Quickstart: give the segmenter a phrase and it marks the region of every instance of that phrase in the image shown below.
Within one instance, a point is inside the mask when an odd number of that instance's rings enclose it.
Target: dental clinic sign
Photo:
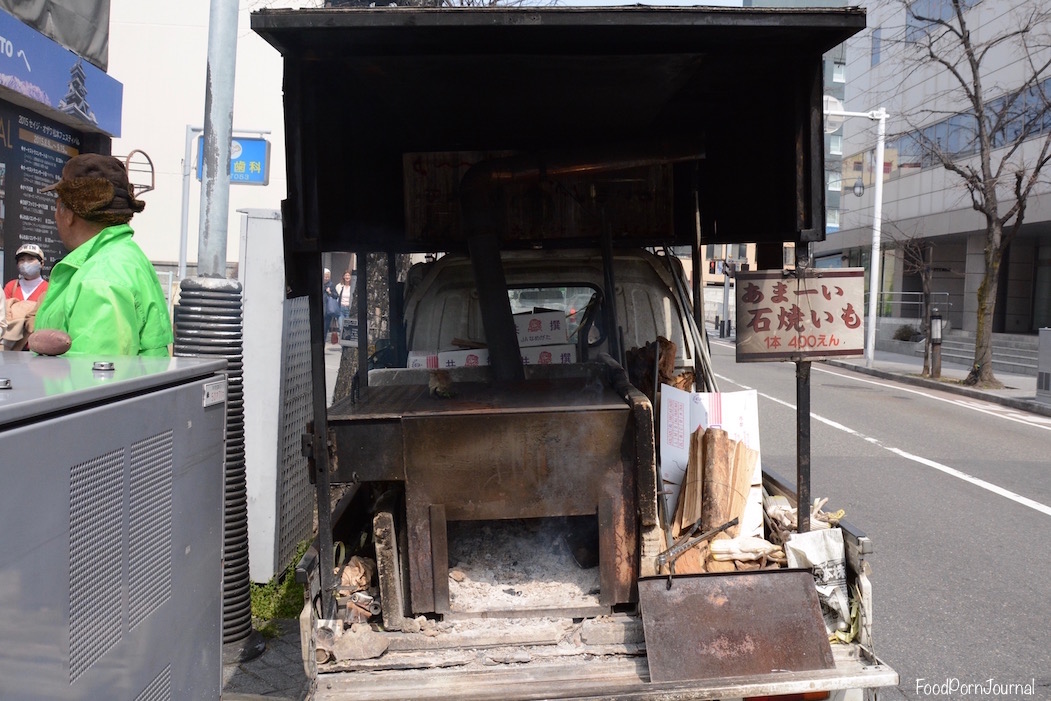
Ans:
[[[230,184],[258,185],[268,186],[269,172],[270,142],[264,138],[235,137],[231,140],[230,159]],[[197,179],[202,180],[204,153],[204,138],[198,138],[197,165]]]
[[[829,357],[862,356],[864,352],[864,272],[862,268],[810,269],[803,271],[763,271],[738,273],[736,277],[737,362],[776,360],[808,360]]]

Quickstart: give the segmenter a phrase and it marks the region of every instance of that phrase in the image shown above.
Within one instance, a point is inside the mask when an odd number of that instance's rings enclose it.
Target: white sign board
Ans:
[[[736,358],[738,362],[815,359],[830,357],[854,357],[864,355],[864,272],[862,268],[812,269],[804,271],[763,271],[738,273],[736,290],[737,330]]]

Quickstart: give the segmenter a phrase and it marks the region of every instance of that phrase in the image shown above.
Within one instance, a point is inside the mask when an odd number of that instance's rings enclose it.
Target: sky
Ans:
[[[113,141],[113,155],[124,156],[136,149],[144,152],[152,162],[156,178],[155,189],[142,195],[147,208],[132,221],[138,243],[153,263],[178,263],[182,240],[185,236],[186,257],[191,266],[196,261],[200,227],[201,184],[196,180],[197,150],[195,142],[191,151],[185,234],[183,225],[184,161],[187,127],[203,127],[210,0],[111,0],[109,55],[109,74],[123,85],[122,136]],[[252,131],[265,133],[271,144],[269,185],[230,185],[227,261],[237,261],[243,209],[278,210],[286,190],[281,84],[282,67],[280,54],[250,29],[250,12],[268,7],[311,7],[321,4],[315,0],[240,0],[233,123],[235,136]],[[576,0],[575,5],[606,5],[633,4],[624,0]],[[702,4],[675,0],[647,0],[650,5]],[[706,0],[705,5],[741,4],[732,0]]]

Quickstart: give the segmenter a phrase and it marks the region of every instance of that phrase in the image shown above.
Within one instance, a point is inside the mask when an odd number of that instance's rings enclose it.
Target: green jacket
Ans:
[[[168,356],[173,337],[166,300],[153,266],[132,238],[134,230],[124,224],[106,228],[57,262],[51,272],[48,291],[36,315],[35,329],[60,329],[70,335],[73,344],[67,354]]]

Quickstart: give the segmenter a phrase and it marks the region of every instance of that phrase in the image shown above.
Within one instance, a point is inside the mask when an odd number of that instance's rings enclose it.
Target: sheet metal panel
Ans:
[[[27,353],[4,353],[2,368],[16,386],[0,397],[6,417],[28,406],[33,412],[27,420],[0,425],[0,539],[0,698],[64,700],[163,698],[219,699],[221,686],[222,520],[225,401],[205,402],[206,387],[226,381],[208,372],[224,365],[213,361],[178,362],[174,372],[148,372],[167,363],[115,361],[128,380],[93,378],[89,359],[37,358]]]
[[[30,353],[0,352],[0,379],[10,379],[10,389],[0,390],[0,429],[6,424],[26,421],[91,403],[111,401],[118,398],[147,393],[157,388],[212,375],[226,368],[226,360],[206,360],[194,358],[162,358],[134,356],[46,357]],[[113,362],[113,371],[97,371],[92,367],[95,361]]]

